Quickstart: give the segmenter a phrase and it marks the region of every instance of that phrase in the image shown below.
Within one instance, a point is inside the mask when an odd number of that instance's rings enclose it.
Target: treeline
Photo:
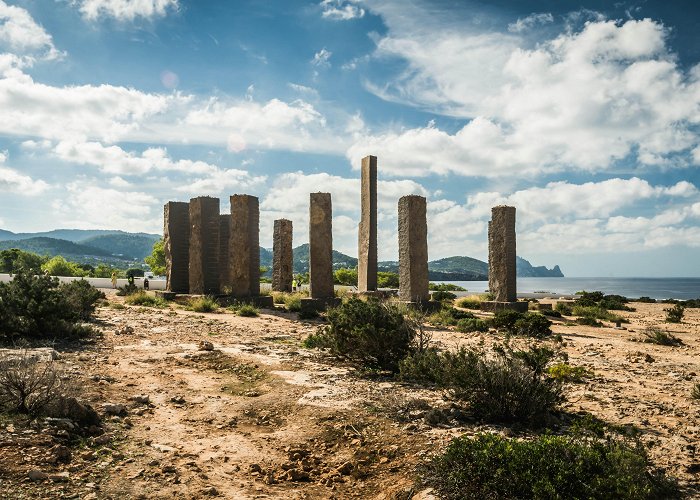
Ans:
[[[144,276],[144,269],[139,268],[121,269],[105,264],[92,265],[70,261],[60,255],[52,257],[44,256],[17,249],[0,250],[0,273],[16,274],[22,272],[29,272],[37,274],[43,273],[52,276],[63,276],[106,278],[110,278],[114,272],[120,279],[129,276]]]

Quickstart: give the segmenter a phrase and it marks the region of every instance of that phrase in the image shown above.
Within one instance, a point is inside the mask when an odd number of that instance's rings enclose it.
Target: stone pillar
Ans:
[[[361,215],[358,233],[358,292],[373,291],[377,289],[377,159],[374,155],[362,158],[361,173]]]
[[[189,204],[185,202],[169,202],[164,205],[164,247],[166,266],[166,291],[178,293],[189,293]]]
[[[428,258],[426,204],[426,198],[418,195],[408,195],[400,198],[398,204],[399,265],[399,298],[404,301],[420,303],[426,303],[429,299]]]
[[[219,294],[220,279],[219,272],[219,199],[211,197],[198,197],[190,199],[189,208],[190,235],[189,242],[189,293],[194,294]]]
[[[516,265],[516,239],[515,226],[516,208],[509,206],[497,206],[492,208],[492,218],[489,224],[489,288],[496,302],[517,302]]]
[[[330,193],[310,193],[309,256],[310,284],[310,295],[312,299],[325,299],[334,297],[332,254],[332,209]]]
[[[229,258],[231,294],[236,297],[260,296],[260,277],[259,268],[260,262],[259,251],[259,202],[257,197],[243,194],[238,194],[230,196],[231,214],[231,225],[229,243]]]
[[[219,217],[219,267],[220,289],[221,293],[229,293],[230,285],[229,281],[230,273],[229,245],[231,218],[230,214],[221,214]]]
[[[293,226],[292,221],[285,219],[274,220],[273,249],[272,291],[288,292],[292,291],[293,270]]]

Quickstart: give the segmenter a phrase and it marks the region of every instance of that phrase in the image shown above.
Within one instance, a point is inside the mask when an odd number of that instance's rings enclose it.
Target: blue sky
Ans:
[[[356,256],[360,159],[370,153],[379,157],[379,259],[397,259],[396,204],[402,194],[427,196],[430,259],[458,254],[486,259],[486,227],[491,206],[506,203],[518,208],[518,253],[536,265],[560,265],[567,276],[700,276],[700,6],[695,2],[532,1],[324,0],[307,1],[69,0],[0,0],[0,228],[16,231],[37,231],[69,227],[161,232],[163,203],[203,195],[220,196],[222,212],[228,211],[228,194],[247,193],[261,197],[261,244],[271,246],[273,219],[284,217],[294,220],[296,245],[307,241],[309,191],[329,191],[333,194],[335,248]]]

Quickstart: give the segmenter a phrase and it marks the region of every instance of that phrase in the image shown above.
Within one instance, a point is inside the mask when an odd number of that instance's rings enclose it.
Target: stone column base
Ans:
[[[528,311],[528,302],[509,302],[487,301],[482,301],[481,304],[481,310],[483,311],[494,312],[504,310],[512,310],[524,313]]]
[[[317,312],[324,311],[329,307],[336,307],[341,303],[341,299],[334,297],[327,298],[301,298],[301,312],[308,312],[313,311]]]
[[[259,296],[246,296],[242,297],[226,296],[222,296],[218,298],[222,305],[227,306],[236,303],[242,303],[254,305],[255,307],[272,309],[274,307],[272,295],[261,295]]]
[[[155,295],[155,296],[159,298],[163,298],[164,300],[171,301],[175,299],[177,294],[176,292],[167,291],[159,290],[154,291]]]

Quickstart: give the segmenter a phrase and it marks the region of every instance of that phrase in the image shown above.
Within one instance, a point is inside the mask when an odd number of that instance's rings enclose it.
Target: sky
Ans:
[[[262,246],[271,247],[273,220],[286,217],[294,222],[294,246],[307,242],[309,192],[332,193],[334,249],[357,256],[360,158],[369,154],[378,156],[379,259],[397,260],[397,202],[402,195],[419,194],[428,200],[429,259],[461,255],[487,260],[486,230],[491,207],[504,203],[517,207],[517,253],[535,265],[560,265],[566,276],[700,276],[700,1],[430,0],[197,1],[193,0],[0,0],[0,229],[29,233],[59,228],[108,229],[162,233],[163,203],[206,195],[220,197],[222,214],[229,210],[228,195],[247,193],[260,197]]]

